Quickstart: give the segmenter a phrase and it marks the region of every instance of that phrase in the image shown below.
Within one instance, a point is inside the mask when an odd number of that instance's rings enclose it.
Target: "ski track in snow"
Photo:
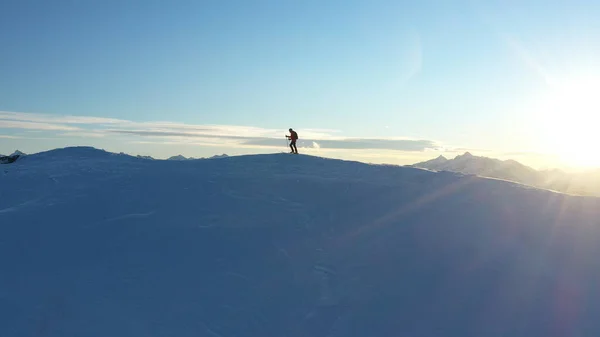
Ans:
[[[463,337],[494,336],[600,336],[600,265],[600,198],[574,197],[497,180],[449,173],[284,154],[231,157],[217,160],[175,161],[145,160],[84,148],[68,148],[30,156],[4,167],[0,187],[0,336],[48,336],[133,337],[142,336],[295,337],[434,336]]]
[[[151,212],[143,213],[136,213],[126,214],[111,218],[104,220],[108,222],[110,221],[114,221],[127,219],[134,218],[145,218],[150,216],[156,212],[154,211],[149,211]]]
[[[5,208],[4,209],[0,209],[0,213],[17,212],[26,207],[29,206],[37,204],[41,198],[38,198],[26,201],[14,206]]]

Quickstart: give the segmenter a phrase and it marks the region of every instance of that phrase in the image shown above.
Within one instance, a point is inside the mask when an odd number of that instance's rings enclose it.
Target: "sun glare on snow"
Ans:
[[[600,128],[600,78],[582,78],[572,81],[566,81],[555,84],[540,104],[540,108],[537,112],[537,127],[541,129],[536,133],[542,137],[542,141],[550,152],[557,154],[567,165],[583,167],[600,167],[600,139],[598,135]]]

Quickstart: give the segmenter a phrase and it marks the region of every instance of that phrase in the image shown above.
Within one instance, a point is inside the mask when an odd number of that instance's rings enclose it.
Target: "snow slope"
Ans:
[[[86,148],[68,148],[30,155],[0,170],[0,336],[127,336],[295,337],[306,336],[600,336],[600,264],[600,199],[569,196],[497,180],[403,167],[371,165],[299,155],[278,154],[230,157],[217,160],[182,161],[148,160]]]

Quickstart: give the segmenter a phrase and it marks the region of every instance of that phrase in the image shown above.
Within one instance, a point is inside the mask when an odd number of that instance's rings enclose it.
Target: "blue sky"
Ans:
[[[304,152],[378,162],[408,163],[445,153],[451,155],[468,150],[476,154],[515,158],[533,166],[600,165],[594,158],[598,144],[589,125],[599,121],[595,115],[597,93],[582,90],[600,82],[600,4],[596,1],[312,1],[112,1],[5,1],[0,6],[0,154],[18,149],[31,152],[71,145],[90,145],[110,150],[163,157],[174,154],[201,156],[224,152],[235,154],[285,151],[284,135],[291,126],[299,131]]]

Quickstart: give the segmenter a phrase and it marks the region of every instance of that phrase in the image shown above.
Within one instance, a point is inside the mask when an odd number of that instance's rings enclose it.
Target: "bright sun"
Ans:
[[[547,147],[547,150],[559,156],[567,165],[583,167],[600,167],[600,138],[598,134],[600,130],[600,78],[581,78],[574,81],[562,82],[552,86],[552,90],[544,99],[538,112],[537,119],[542,130],[539,130]]]

